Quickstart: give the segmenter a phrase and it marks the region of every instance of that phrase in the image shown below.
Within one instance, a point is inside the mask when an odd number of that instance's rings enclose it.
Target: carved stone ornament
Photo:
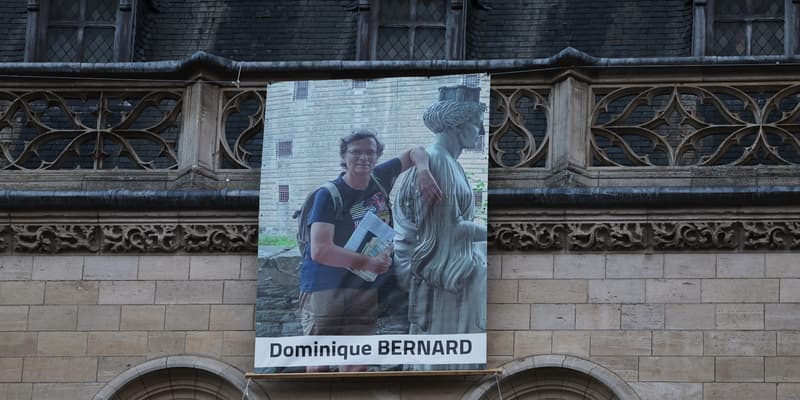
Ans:
[[[188,252],[210,251],[225,252],[252,251],[257,250],[257,229],[256,225],[237,225],[226,224],[222,225],[188,225],[184,226],[184,250]]]
[[[174,224],[156,225],[102,225],[103,237],[103,250],[114,253],[137,252],[173,252],[179,248],[179,243],[177,233],[178,226]]]
[[[22,252],[53,253],[57,253],[69,250],[83,250],[93,252],[97,250],[96,239],[96,226],[86,225],[12,225],[12,229],[14,233],[15,250]]]
[[[792,250],[800,249],[800,221],[694,221],[676,222],[655,221],[651,222],[605,222],[571,223],[567,224],[527,222],[489,223],[488,236],[489,245],[496,249],[514,251],[556,251],[566,249],[576,251],[614,251],[637,250],[680,251],[755,249]]]
[[[505,224],[489,224],[488,238],[489,244],[501,249],[510,250],[556,250],[562,248],[562,235],[565,227],[561,224],[516,223],[509,223]]]
[[[596,223],[594,224],[570,224],[568,234],[569,244],[571,249],[582,250],[636,250],[646,248],[645,231],[644,224],[640,223]]]
[[[767,222],[747,222],[743,223],[743,234],[744,232],[743,244],[746,249],[783,249],[787,250],[800,248],[800,221],[778,222],[769,221]]]
[[[690,250],[711,249],[733,249],[737,247],[735,223],[695,222],[683,222],[677,223],[661,222],[652,224],[653,232],[653,244],[656,249],[669,250]]]

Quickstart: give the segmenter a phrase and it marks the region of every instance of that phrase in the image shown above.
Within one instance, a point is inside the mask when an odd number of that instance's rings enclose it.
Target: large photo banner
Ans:
[[[485,73],[434,77],[279,82],[268,85],[260,192],[259,229],[257,311],[254,373],[461,370],[485,369],[486,357],[486,244],[489,76]]]

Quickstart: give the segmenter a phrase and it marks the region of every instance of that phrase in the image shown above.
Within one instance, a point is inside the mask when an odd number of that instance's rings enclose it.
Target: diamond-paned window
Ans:
[[[378,21],[374,47],[376,59],[405,59],[418,60],[447,58],[446,48],[447,14],[447,0],[384,0],[379,3]]]
[[[132,44],[132,7],[133,0],[41,0],[41,8],[29,9],[29,23],[36,24],[36,29],[29,29],[26,48],[26,61],[83,62],[97,63],[102,62],[129,61]]]
[[[785,42],[786,12],[784,0],[714,0],[709,24],[711,28],[708,32],[708,47],[712,55],[736,56],[781,55],[785,53]]]

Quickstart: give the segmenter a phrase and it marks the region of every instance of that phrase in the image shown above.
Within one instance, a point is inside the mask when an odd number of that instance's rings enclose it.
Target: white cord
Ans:
[[[497,373],[495,373],[495,376],[497,388],[499,396],[499,400],[503,400],[503,396],[501,391],[499,378]]]
[[[243,391],[243,395],[241,399],[241,400],[245,400],[248,398],[249,386],[249,385],[252,380],[252,378],[248,378],[246,385]]]

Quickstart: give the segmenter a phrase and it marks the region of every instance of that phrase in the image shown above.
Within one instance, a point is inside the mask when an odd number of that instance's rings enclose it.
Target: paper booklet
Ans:
[[[390,226],[371,212],[367,212],[360,222],[344,247],[347,249],[370,256],[376,256],[390,247],[394,238],[395,232]],[[378,275],[371,271],[348,269],[353,273],[366,281],[371,282],[375,281]]]

